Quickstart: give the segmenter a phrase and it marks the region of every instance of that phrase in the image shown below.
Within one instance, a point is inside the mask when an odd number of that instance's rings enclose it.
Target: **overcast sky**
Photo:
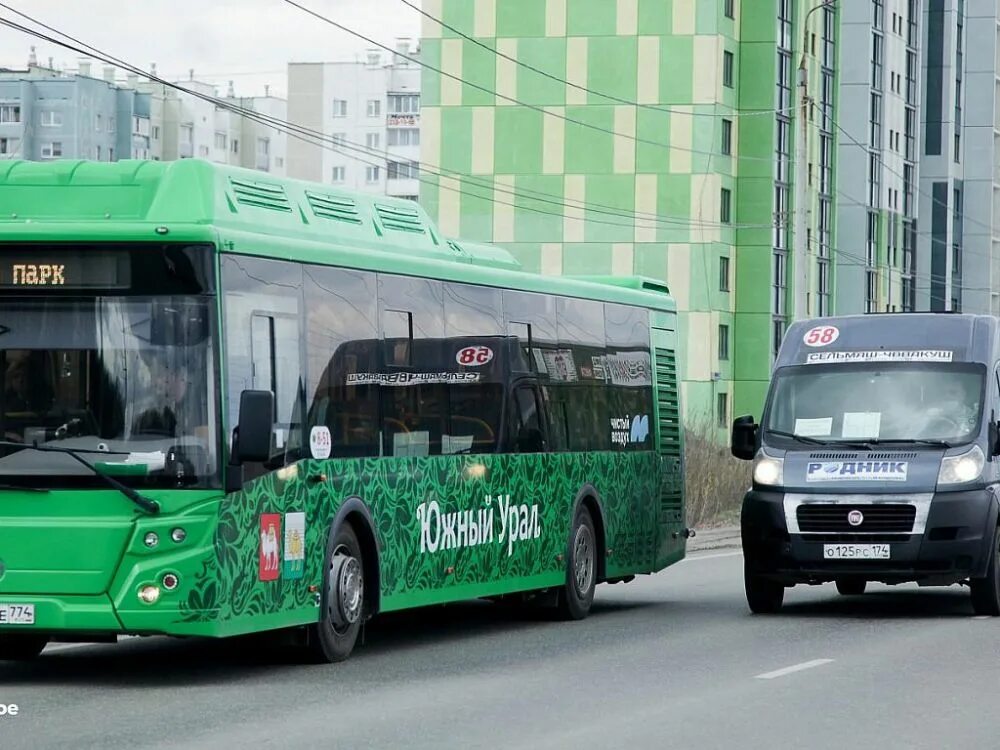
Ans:
[[[234,81],[237,95],[249,96],[262,94],[266,83],[273,94],[285,95],[286,67],[287,62],[349,60],[361,53],[370,45],[310,16],[280,0],[82,0],[2,0],[6,4],[146,71],[154,61],[159,75],[170,80],[187,78],[192,67],[196,78],[218,84],[223,95],[229,79]],[[419,38],[421,16],[398,0],[297,0],[299,3],[369,37],[393,47],[395,37]],[[31,46],[35,44],[41,65],[53,56],[56,66],[75,69],[79,57],[73,52],[42,43],[14,30],[0,26],[0,67],[25,68]],[[31,25],[1,8],[0,17]],[[100,76],[103,63],[95,64],[94,73]]]

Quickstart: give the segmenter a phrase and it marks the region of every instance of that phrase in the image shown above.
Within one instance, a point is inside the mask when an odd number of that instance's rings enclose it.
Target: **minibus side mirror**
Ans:
[[[241,393],[240,402],[239,422],[233,448],[233,460],[235,464],[251,462],[265,462],[270,458],[272,435],[275,416],[275,400],[272,391],[246,390]]]
[[[731,449],[732,455],[741,460],[751,460],[755,457],[757,448],[757,427],[752,416],[741,416],[734,421],[731,438]]]

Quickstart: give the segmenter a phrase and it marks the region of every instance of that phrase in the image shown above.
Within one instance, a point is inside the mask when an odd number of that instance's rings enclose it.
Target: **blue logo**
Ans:
[[[632,419],[630,434],[630,442],[635,443],[641,443],[646,441],[649,433],[649,422],[648,415],[637,415]]]

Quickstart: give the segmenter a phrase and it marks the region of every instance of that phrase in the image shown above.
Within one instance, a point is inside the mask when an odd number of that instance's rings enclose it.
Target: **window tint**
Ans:
[[[440,455],[445,447],[454,452],[454,444],[447,436],[448,394],[447,378],[441,376],[449,370],[443,358],[445,329],[444,322],[443,283],[416,278],[379,275],[378,289],[384,359],[388,374],[381,386],[383,454],[389,456],[415,456]]]
[[[275,394],[276,418],[273,440],[274,457],[284,454],[286,461],[297,460],[302,451],[303,377],[300,323],[302,319],[302,269],[295,264],[242,256],[223,256],[222,275],[225,298],[226,356],[228,387],[229,435],[238,423],[241,391],[250,389],[269,390]]]
[[[542,408],[537,389],[533,386],[522,386],[514,389],[512,401],[512,417],[511,422],[513,429],[511,445],[513,452],[524,453],[539,453],[545,451],[545,442],[543,428]]]
[[[555,301],[552,297],[533,293],[504,291],[502,294],[505,326],[509,336],[515,337],[514,348],[511,352],[511,370],[515,372],[535,372],[546,373],[545,357],[553,358],[556,341],[556,318]]]
[[[312,395],[307,427],[326,426],[331,432],[333,457],[377,456],[379,452],[378,387],[372,377],[379,371],[376,293],[376,276],[372,273],[324,267],[308,267],[304,269],[307,318],[307,392]]]

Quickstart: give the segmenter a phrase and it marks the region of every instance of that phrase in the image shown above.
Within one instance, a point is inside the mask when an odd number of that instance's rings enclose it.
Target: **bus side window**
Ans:
[[[514,452],[523,453],[540,453],[546,451],[546,443],[543,430],[541,405],[537,388],[533,386],[518,386],[512,393],[512,447]]]
[[[544,387],[543,391],[545,406],[545,412],[548,417],[547,433],[549,437],[549,446],[551,451],[565,451],[569,449],[568,442],[568,428],[567,405],[565,399],[560,397],[561,389],[553,387]]]

